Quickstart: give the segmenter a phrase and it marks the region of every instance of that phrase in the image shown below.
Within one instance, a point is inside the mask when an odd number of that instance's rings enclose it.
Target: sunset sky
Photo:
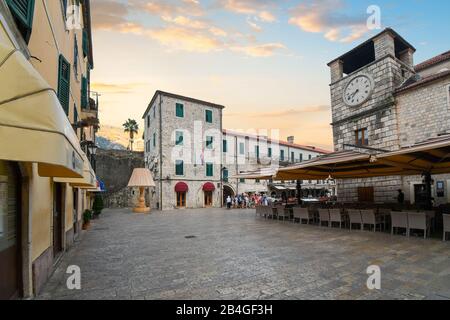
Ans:
[[[142,0],[93,0],[92,4],[95,68],[92,77],[92,89],[101,93],[100,117],[103,124],[119,126],[130,117],[142,122],[141,117],[154,93],[158,89],[209,101],[227,106],[224,113],[224,127],[229,129],[272,128],[280,129],[283,138],[294,134],[297,142],[332,149],[332,142],[328,62],[344,53],[380,30],[369,31],[366,27],[368,5],[376,4],[380,7],[383,27],[392,27],[418,49],[414,59],[417,63],[450,49],[450,25],[449,21],[450,2],[446,0],[373,1],[349,0],[168,0],[147,1]]]

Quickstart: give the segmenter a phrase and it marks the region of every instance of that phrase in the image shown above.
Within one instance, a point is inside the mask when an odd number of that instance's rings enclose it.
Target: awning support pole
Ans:
[[[426,172],[422,175],[424,176],[425,190],[426,197],[426,201],[425,206],[426,204],[426,210],[431,210],[433,209],[432,198],[432,194],[431,190],[432,184],[432,177],[430,173],[428,172]]]
[[[302,205],[302,187],[301,180],[297,180],[296,183],[297,197],[298,205]]]

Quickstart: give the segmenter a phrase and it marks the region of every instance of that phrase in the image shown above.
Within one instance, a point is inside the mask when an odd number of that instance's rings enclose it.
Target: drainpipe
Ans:
[[[163,166],[162,161],[163,161],[162,146],[162,95],[160,92],[159,107],[159,141],[160,147],[159,145],[160,161],[160,210],[163,211],[163,193],[162,191],[163,183],[162,179],[163,175],[162,170]]]

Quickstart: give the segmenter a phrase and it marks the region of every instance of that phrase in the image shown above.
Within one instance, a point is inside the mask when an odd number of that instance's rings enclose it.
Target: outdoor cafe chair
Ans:
[[[261,206],[256,206],[255,210],[255,214],[256,216],[260,216],[261,217],[263,213],[263,207]]]
[[[285,206],[277,206],[277,213],[279,221],[281,218],[284,222],[286,219],[286,217],[289,221],[290,217],[289,209],[286,209]]]
[[[373,225],[373,231],[376,232],[377,225],[378,226],[380,226],[380,231],[382,230],[382,226],[384,230],[384,223],[382,220],[381,216],[375,215],[375,214],[374,210],[361,210],[361,214],[363,226],[368,225],[370,226],[370,229]]]
[[[448,214],[443,214],[443,241],[446,241],[446,233],[450,233],[450,215]]]
[[[329,210],[327,209],[318,209],[319,213],[319,226],[322,226],[324,222],[326,222],[328,227],[331,227],[330,216]]]
[[[350,230],[352,230],[352,226],[355,224],[356,224],[360,225],[360,229],[363,230],[363,224],[361,215],[361,211],[357,209],[349,209],[348,212],[350,223]]]
[[[424,240],[430,233],[430,220],[425,212],[409,212],[407,213],[408,217],[408,234],[410,234],[412,229],[413,230],[423,230],[424,232]]]
[[[269,219],[269,217],[271,217],[273,213],[273,210],[271,206],[263,206],[264,217],[265,219]]]
[[[273,207],[273,212],[272,219],[276,219],[279,220],[280,216],[280,214],[284,214],[284,210],[285,206],[283,205],[275,205],[274,209]]]
[[[329,209],[330,219],[330,227],[331,227],[333,223],[339,223],[339,228],[342,228],[342,224],[345,223],[344,217],[343,217],[341,209]]]
[[[407,212],[400,212],[392,211],[391,214],[391,234],[394,235],[395,228],[400,229],[398,228],[405,229],[406,231],[406,235],[409,236],[408,217],[408,216]]]
[[[302,222],[306,220],[306,224],[310,224],[310,222],[314,220],[314,216],[313,215],[309,210],[308,208],[302,208],[296,207],[293,209],[294,215],[294,220],[297,219],[298,219],[300,224],[302,224]]]

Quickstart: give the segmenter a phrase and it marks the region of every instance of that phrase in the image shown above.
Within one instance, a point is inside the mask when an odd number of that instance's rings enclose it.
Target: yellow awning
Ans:
[[[16,49],[1,20],[0,25],[0,84],[0,144],[0,160],[23,162],[33,162],[38,163],[39,175],[47,177],[65,177],[78,178],[83,177],[83,165],[82,152],[76,135],[62,108],[55,92],[46,82],[20,51]]]
[[[67,183],[74,187],[82,189],[90,189],[97,188],[97,180],[96,175],[89,161],[84,153],[82,153],[83,161],[84,161],[83,166],[83,178],[55,178],[54,181],[60,183]]]

